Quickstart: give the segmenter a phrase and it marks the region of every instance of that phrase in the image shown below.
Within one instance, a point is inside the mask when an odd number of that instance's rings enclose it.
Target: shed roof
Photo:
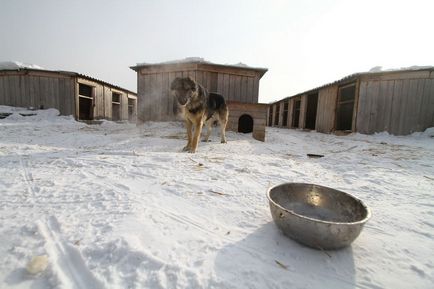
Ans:
[[[34,68],[22,67],[18,67],[20,68],[10,68],[0,69],[0,72],[16,71],[19,72],[39,72],[50,73],[69,76],[75,77],[79,77],[85,79],[95,82],[121,90],[132,94],[137,95],[137,93],[121,87],[90,76],[83,74],[75,72],[70,71],[54,70],[50,70]]]
[[[188,65],[196,64],[197,65],[208,65],[212,66],[216,68],[232,68],[242,70],[247,70],[259,72],[261,78],[268,70],[267,68],[257,67],[252,67],[242,63],[234,64],[219,64],[208,61],[203,58],[197,57],[188,57],[188,58],[157,63],[138,63],[134,66],[129,67],[137,72],[142,68],[151,68],[166,67],[170,66],[179,68],[180,69]]]
[[[306,94],[312,93],[324,88],[335,85],[340,85],[348,83],[356,80],[363,76],[374,76],[372,77],[379,76],[389,74],[394,74],[412,72],[423,71],[427,71],[434,72],[434,66],[415,66],[411,67],[399,69],[395,69],[380,71],[361,72],[352,74],[344,77],[338,80],[305,91],[297,94],[280,99],[280,100],[269,103],[270,105],[278,103],[284,100],[299,96]]]

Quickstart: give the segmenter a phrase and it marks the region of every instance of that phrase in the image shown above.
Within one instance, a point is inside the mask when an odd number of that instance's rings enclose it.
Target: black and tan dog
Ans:
[[[205,122],[207,126],[207,133],[204,141],[208,141],[211,132],[212,126],[215,121],[218,121],[220,125],[221,135],[221,142],[226,143],[225,131],[229,112],[224,97],[220,94],[209,92],[202,86],[189,77],[185,78],[181,78],[177,77],[171,84],[171,90],[177,99],[178,103],[181,105],[187,129],[188,143],[182,150],[192,153],[196,152],[203,125]]]

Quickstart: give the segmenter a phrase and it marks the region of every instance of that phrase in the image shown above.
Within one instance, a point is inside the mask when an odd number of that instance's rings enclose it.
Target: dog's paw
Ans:
[[[226,144],[228,142],[225,140],[221,140],[221,144],[222,143]]]
[[[186,146],[181,150],[185,152],[185,151],[189,151],[192,149],[188,146]]]

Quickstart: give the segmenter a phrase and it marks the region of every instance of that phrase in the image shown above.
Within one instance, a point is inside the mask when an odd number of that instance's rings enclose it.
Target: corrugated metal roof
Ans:
[[[57,73],[63,75],[79,77],[92,81],[124,91],[132,94],[137,95],[137,93],[113,84],[104,81],[87,75],[75,72],[70,71],[54,70],[37,69],[31,68],[20,68],[16,69],[0,69],[0,71],[31,71],[36,72],[53,73]]]

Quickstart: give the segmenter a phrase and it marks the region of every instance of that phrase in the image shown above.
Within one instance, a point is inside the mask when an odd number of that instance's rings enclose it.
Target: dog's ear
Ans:
[[[197,87],[196,83],[192,78],[188,77],[186,79],[185,77],[184,87],[187,91],[189,89],[193,91],[196,91]]]
[[[170,88],[172,90],[177,90],[179,88],[179,84],[181,80],[181,78],[180,77],[176,77],[172,82]]]

